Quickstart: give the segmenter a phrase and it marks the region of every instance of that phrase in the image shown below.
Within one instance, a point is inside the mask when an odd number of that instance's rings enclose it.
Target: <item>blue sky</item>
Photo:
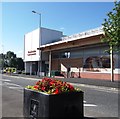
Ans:
[[[105,17],[106,18],[107,18],[106,14],[113,9],[115,3],[111,2],[61,2],[15,2],[3,2],[2,5],[2,32],[0,32],[0,36],[2,36],[2,42],[1,46],[3,46],[1,51],[5,53],[8,51],[13,51],[19,57],[23,57],[24,45],[24,34],[25,34],[37,28],[38,28],[39,22],[39,17],[37,14],[33,14],[31,10],[34,10],[41,13],[42,15],[41,20],[42,18],[42,27],[63,31],[64,35],[70,35],[99,27],[100,27]]]

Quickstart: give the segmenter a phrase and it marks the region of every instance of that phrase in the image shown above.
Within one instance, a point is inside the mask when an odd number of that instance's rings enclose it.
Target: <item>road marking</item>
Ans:
[[[5,82],[11,82],[11,80],[2,80]]]
[[[98,88],[94,88],[95,90],[100,91],[111,93],[111,92],[114,93],[118,93],[120,91],[118,89],[112,88],[107,89],[109,88],[104,88],[100,87],[102,88],[99,87]]]
[[[6,75],[4,76],[9,77],[11,77],[17,79],[22,78],[20,79],[29,80],[35,80],[36,81],[41,80],[43,79],[37,78],[33,77],[35,78],[27,77],[18,76],[14,76],[8,75],[10,76]]]
[[[0,79],[0,81],[9,82],[11,82],[11,80],[5,79]]]
[[[84,100],[83,103],[84,101],[84,106],[87,107],[96,107],[98,105],[92,104],[85,104],[87,101]]]
[[[23,87],[9,87],[7,88],[14,89],[23,89]]]
[[[4,84],[9,85],[18,86],[19,88],[20,85],[12,83],[4,82]]]
[[[21,86],[17,84],[6,82],[5,82],[1,85],[3,85],[7,88],[15,90],[21,92],[23,92],[24,87]]]
[[[92,104],[84,104],[85,107],[96,107],[98,105]]]
[[[118,93],[119,91],[119,89],[115,88],[108,87],[100,86],[90,85],[86,84],[82,84],[70,83],[71,84],[75,86],[80,86],[78,87],[82,86],[80,87],[85,87],[97,90],[98,91],[109,92],[109,93],[113,92],[114,93]]]
[[[8,88],[16,91],[23,92],[23,89],[25,88],[21,87],[6,87]]]

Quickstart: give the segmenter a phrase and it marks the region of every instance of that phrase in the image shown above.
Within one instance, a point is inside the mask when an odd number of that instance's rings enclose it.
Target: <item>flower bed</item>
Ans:
[[[65,92],[69,92],[80,91],[80,89],[76,88],[75,88],[70,84],[69,83],[54,79],[50,78],[43,78],[42,81],[38,81],[34,86],[27,86],[28,89],[36,90],[37,91],[44,92],[48,94],[57,94]]]

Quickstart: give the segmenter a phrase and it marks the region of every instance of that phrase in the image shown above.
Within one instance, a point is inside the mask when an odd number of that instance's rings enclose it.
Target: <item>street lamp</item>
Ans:
[[[37,11],[31,11],[35,14],[38,14],[39,16],[39,48],[41,44],[41,37],[42,39],[41,34],[41,13],[35,12]],[[39,54],[38,67],[38,73],[37,73],[39,77],[39,73],[41,73],[42,60],[42,54],[40,50],[39,49]],[[41,61],[41,66],[40,64]]]

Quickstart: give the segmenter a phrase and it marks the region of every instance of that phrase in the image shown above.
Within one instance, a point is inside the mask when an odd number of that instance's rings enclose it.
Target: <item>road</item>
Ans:
[[[95,86],[91,86],[78,84],[72,84],[80,88],[84,91],[84,116],[87,117],[93,117],[98,119],[98,117],[101,119],[101,117],[108,117],[108,119],[112,119],[113,118],[109,118],[112,117],[115,119],[115,117],[118,117],[118,92],[116,89],[104,88],[99,87]],[[23,90],[25,86],[30,85],[34,85],[35,83],[38,79],[27,78],[19,77],[2,76],[2,77],[0,80],[0,85],[2,88],[2,96],[1,94],[2,99],[2,103],[0,106],[2,105],[2,117],[17,117],[15,118],[23,117]]]

